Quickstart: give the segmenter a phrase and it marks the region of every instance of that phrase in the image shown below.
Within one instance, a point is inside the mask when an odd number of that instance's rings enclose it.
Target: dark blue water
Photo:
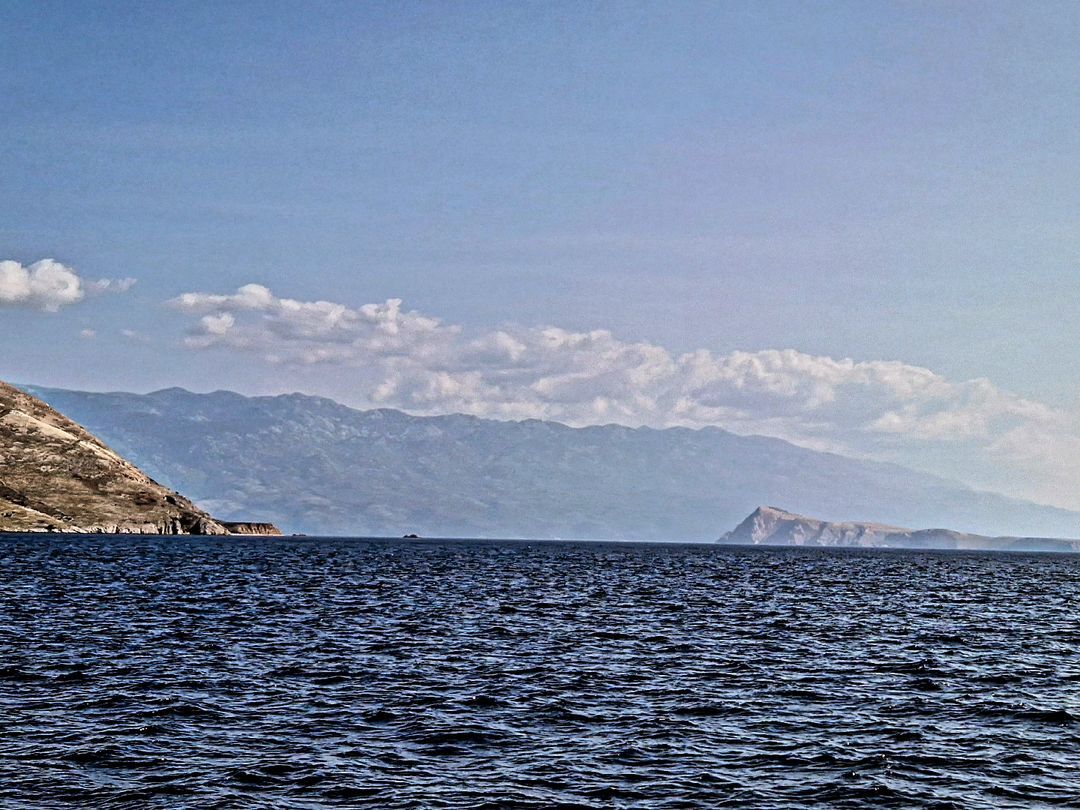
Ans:
[[[378,807],[382,808],[1003,807],[1080,806],[1080,556],[544,543],[68,537],[0,539],[0,803],[1,807]]]

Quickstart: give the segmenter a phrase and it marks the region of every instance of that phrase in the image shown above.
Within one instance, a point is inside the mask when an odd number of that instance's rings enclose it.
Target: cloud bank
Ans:
[[[1075,415],[1004,391],[985,379],[953,381],[924,368],[889,360],[858,361],[811,355],[789,349],[717,354],[704,349],[678,355],[652,343],[623,341],[607,330],[574,332],[555,327],[509,326],[475,336],[424,314],[404,309],[399,299],[356,307],[325,301],[300,301],[276,296],[264,286],[250,283],[229,296],[192,291],[169,302],[192,320],[185,342],[192,349],[221,348],[253,353],[272,365],[332,366],[335,379],[346,378],[353,404],[398,407],[418,413],[462,412],[484,417],[550,419],[578,425],[614,422],[636,426],[720,426],[739,432],[764,433],[822,449],[894,459],[913,448],[935,448],[1038,473],[1044,501],[1058,486],[1071,492],[1080,467],[1080,425]]]
[[[12,260],[0,260],[0,307],[11,307],[53,312],[82,300],[88,295],[105,292],[126,292],[135,284],[135,279],[103,279],[95,281],[86,281],[72,269],[52,259],[43,259],[27,266]]]

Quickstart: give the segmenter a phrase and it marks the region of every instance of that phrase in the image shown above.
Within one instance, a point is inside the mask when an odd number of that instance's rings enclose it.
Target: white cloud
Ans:
[[[90,328],[81,330],[80,335],[83,339],[94,339],[96,336],[96,330]]]
[[[116,280],[104,279],[96,281],[86,281],[72,269],[52,259],[44,259],[26,266],[12,260],[0,260],[0,307],[14,307],[53,312],[82,300],[88,295],[107,291],[126,292],[135,283],[134,279],[128,278]]]
[[[116,292],[120,293],[129,291],[137,282],[137,279],[129,277],[117,279],[101,279],[87,284],[88,288],[94,292]]]
[[[137,343],[150,343],[151,339],[146,335],[138,331],[126,328],[120,330],[120,335],[127,340]]]
[[[357,404],[399,407],[418,413],[462,412],[486,417],[552,419],[578,425],[605,422],[657,426],[717,426],[781,437],[814,447],[885,458],[896,457],[898,448],[974,448],[989,464],[1004,460],[1068,486],[1080,472],[1080,428],[1076,416],[1004,391],[984,379],[951,381],[928,369],[896,361],[836,359],[789,350],[738,351],[719,355],[704,349],[678,355],[652,343],[623,341],[608,331],[573,332],[555,327],[507,327],[477,335],[403,307],[399,299],[354,308],[326,301],[304,302],[278,297],[261,285],[246,285],[231,296],[188,292],[169,303],[193,319],[185,343],[193,349],[225,348],[254,353],[273,365],[333,366],[333,391]],[[1057,460],[1052,471],[1039,467],[1048,452]]]

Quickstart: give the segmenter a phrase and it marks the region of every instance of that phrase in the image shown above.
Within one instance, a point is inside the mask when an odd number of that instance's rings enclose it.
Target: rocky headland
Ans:
[[[0,381],[0,532],[43,532],[229,535],[229,529],[179,494],[159,484],[79,425],[38,399]]]
[[[1038,551],[1080,551],[1080,540],[1031,537],[994,537],[942,529],[915,530],[869,522],[834,522],[807,517],[774,507],[763,506],[756,509],[734,529],[719,537],[719,543],[746,545],[850,547],[881,547],[886,548]]]
[[[232,535],[251,535],[274,536],[281,536],[282,532],[274,523],[262,522],[235,521],[219,521]]]

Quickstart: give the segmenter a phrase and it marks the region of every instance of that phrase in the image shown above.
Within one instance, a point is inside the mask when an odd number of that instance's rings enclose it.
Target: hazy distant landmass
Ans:
[[[579,428],[535,420],[504,422],[459,415],[420,417],[389,409],[359,411],[324,398],[296,394],[251,398],[229,392],[198,394],[175,388],[145,394],[79,392],[26,387],[84,425],[159,480],[188,494],[203,508],[224,519],[247,520],[251,515],[308,534],[362,534],[396,536],[412,531],[425,536],[609,538],[648,540],[715,540],[720,531],[739,522],[755,503],[784,503],[796,511],[839,519],[856,513],[897,525],[944,525],[981,535],[1080,535],[1080,514],[981,492],[900,466],[858,460],[799,447],[778,439],[737,435],[718,428],[635,429],[613,425]]]
[[[1080,540],[1036,537],[993,537],[942,529],[915,530],[867,522],[832,522],[804,516],[773,507],[759,507],[734,529],[721,537],[719,542],[729,544],[792,546],[875,547],[917,549],[1020,550],[1031,551],[1080,551]]]

